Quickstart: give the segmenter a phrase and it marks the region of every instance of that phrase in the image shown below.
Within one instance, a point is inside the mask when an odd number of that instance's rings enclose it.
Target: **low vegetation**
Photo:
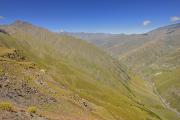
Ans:
[[[3,101],[4,102],[0,102],[0,110],[12,111],[13,110],[13,106],[12,103]]]
[[[29,106],[31,107],[28,107],[27,111],[30,113],[36,113],[37,111],[37,107],[33,106]]]

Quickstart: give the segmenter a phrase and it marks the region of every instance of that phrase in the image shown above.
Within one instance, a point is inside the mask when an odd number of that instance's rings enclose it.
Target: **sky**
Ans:
[[[180,0],[0,0],[0,24],[7,24],[11,23],[16,20],[21,20],[29,22],[36,25],[44,27],[52,31],[82,32],[115,33],[125,33],[129,34],[136,33],[143,33],[149,31],[158,27],[180,22]]]

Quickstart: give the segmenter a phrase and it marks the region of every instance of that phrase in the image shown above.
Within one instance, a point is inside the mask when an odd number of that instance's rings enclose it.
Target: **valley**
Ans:
[[[80,38],[63,33],[58,34],[41,27],[34,25],[30,23],[18,20],[11,24],[0,26],[0,101],[2,101],[0,105],[1,112],[0,113],[1,119],[10,119],[15,116],[18,120],[28,119],[76,120],[162,120],[179,120],[180,116],[170,109],[167,108],[154,90],[151,79],[154,81],[158,92],[167,99],[171,106],[179,111],[179,86],[178,75],[179,71],[178,66],[179,58],[178,60],[179,53],[178,48],[179,44],[177,38],[179,38],[179,26],[177,32],[173,27],[170,34],[173,42],[166,40],[151,40],[143,37],[147,35],[135,35],[135,39],[143,38],[136,44],[132,43],[134,39],[133,37],[128,40],[123,40],[123,45],[128,44],[126,48],[118,46],[121,53],[112,51],[112,46],[106,49],[103,45],[112,45],[106,42],[112,42],[108,37],[102,45],[96,44],[96,39],[88,42]],[[174,78],[168,80],[163,84],[159,84],[166,78],[163,74],[170,76],[173,74]],[[167,64],[168,68],[172,68],[171,72],[166,73],[166,67],[164,68],[164,64]],[[167,84],[172,84],[172,87],[167,89]],[[168,49],[165,43],[171,43]],[[143,63],[147,66],[145,67],[139,63]],[[154,76],[153,75],[161,72],[161,74]],[[160,31],[159,35],[165,33]],[[116,56],[108,53],[115,53]],[[147,34],[157,34],[152,32]],[[172,100],[170,95],[174,95]],[[145,74],[141,71],[147,71]],[[152,67],[154,63],[156,67]],[[169,36],[164,37],[169,39]],[[154,46],[154,41],[157,46]],[[104,33],[102,37],[104,40]],[[116,43],[111,43],[115,45]]]
[[[151,85],[155,87],[156,91],[156,94],[159,94],[162,101],[166,106],[174,111],[179,115],[179,97],[180,99],[179,92],[179,73],[180,75],[179,66],[179,59],[180,61],[179,54],[179,50],[180,40],[179,42],[180,34],[180,23],[175,24],[159,28],[143,34],[126,35],[122,34],[105,34],[99,33],[95,34],[91,33],[59,33],[61,34],[65,34],[79,38],[87,40],[87,41],[96,45],[102,48],[113,56],[119,59],[119,61],[127,66],[129,70],[140,76],[145,80],[151,81]]]
[[[180,120],[180,12],[180,0],[0,0],[0,120]]]

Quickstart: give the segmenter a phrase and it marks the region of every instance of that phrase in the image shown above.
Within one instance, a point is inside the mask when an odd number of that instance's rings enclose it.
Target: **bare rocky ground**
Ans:
[[[31,114],[26,112],[22,110],[18,111],[6,111],[2,110],[4,111],[0,111],[0,120],[48,120],[48,119],[40,115],[35,114]]]
[[[38,66],[34,63],[30,61],[19,53],[17,50],[0,47],[0,103],[3,102],[8,102],[12,104],[13,109],[11,110],[2,110],[0,107],[0,120],[47,120],[51,119],[62,120],[68,120],[66,119],[72,120],[77,119],[70,116],[57,115],[57,117],[53,118],[49,117],[49,115],[40,114],[42,113],[41,109],[37,106],[49,105],[58,103],[59,101],[50,94],[44,92],[44,88],[45,90],[51,93],[57,93],[53,89],[49,87],[47,83],[45,82],[46,80],[51,81],[53,81],[53,84],[56,84],[52,77],[50,75],[46,74],[46,71]],[[72,101],[79,105],[86,110],[90,111],[91,109],[87,101],[76,96],[76,98],[72,97],[74,98],[71,99],[76,101]],[[34,113],[32,113],[28,112],[28,107],[32,107],[30,106],[35,106],[38,108],[38,112]],[[78,120],[85,120],[80,117],[79,116]],[[86,119],[86,115],[82,117]]]
[[[11,110],[4,110],[0,109],[0,120],[47,120],[47,118],[42,116],[42,115],[35,113],[30,113],[26,110],[28,106],[39,105],[54,103],[56,102],[56,99],[52,97],[48,96],[44,94],[40,91],[33,85],[31,80],[36,78],[38,83],[43,84],[42,82],[40,83],[38,81],[41,78],[40,71],[35,68],[35,64],[25,61],[25,58],[21,57],[18,55],[16,50],[12,50],[14,52],[5,54],[1,55],[0,60],[0,101],[7,101],[13,104],[13,109]]]

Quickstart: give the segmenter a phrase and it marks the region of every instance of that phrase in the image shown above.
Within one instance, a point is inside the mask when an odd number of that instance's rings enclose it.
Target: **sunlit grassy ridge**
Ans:
[[[47,30],[24,22],[19,21],[11,25],[1,26],[8,34],[0,33],[0,42],[2,49],[11,51],[11,49],[17,49],[27,60],[32,61],[37,64],[34,71],[43,70],[47,71],[46,74],[42,74],[41,79],[45,82],[45,86],[41,86],[36,83],[36,77],[32,77],[33,73],[29,75],[30,84],[46,95],[56,99],[58,103],[50,103],[38,105],[41,113],[51,118],[59,118],[63,116],[67,119],[66,116],[73,116],[69,119],[83,119],[87,117],[88,120],[91,119],[118,120],[142,120],[146,119],[157,120],[167,120],[169,119],[178,120],[176,114],[165,108],[158,97],[152,92],[152,88],[146,86],[148,83],[133,75],[129,75],[130,73],[119,62],[96,47],[79,39],[63,35],[61,36],[55,34]],[[21,66],[15,68],[22,71],[25,69]],[[19,77],[25,77],[18,72]],[[12,63],[10,67],[13,67]],[[15,69],[11,69],[12,72]]]

